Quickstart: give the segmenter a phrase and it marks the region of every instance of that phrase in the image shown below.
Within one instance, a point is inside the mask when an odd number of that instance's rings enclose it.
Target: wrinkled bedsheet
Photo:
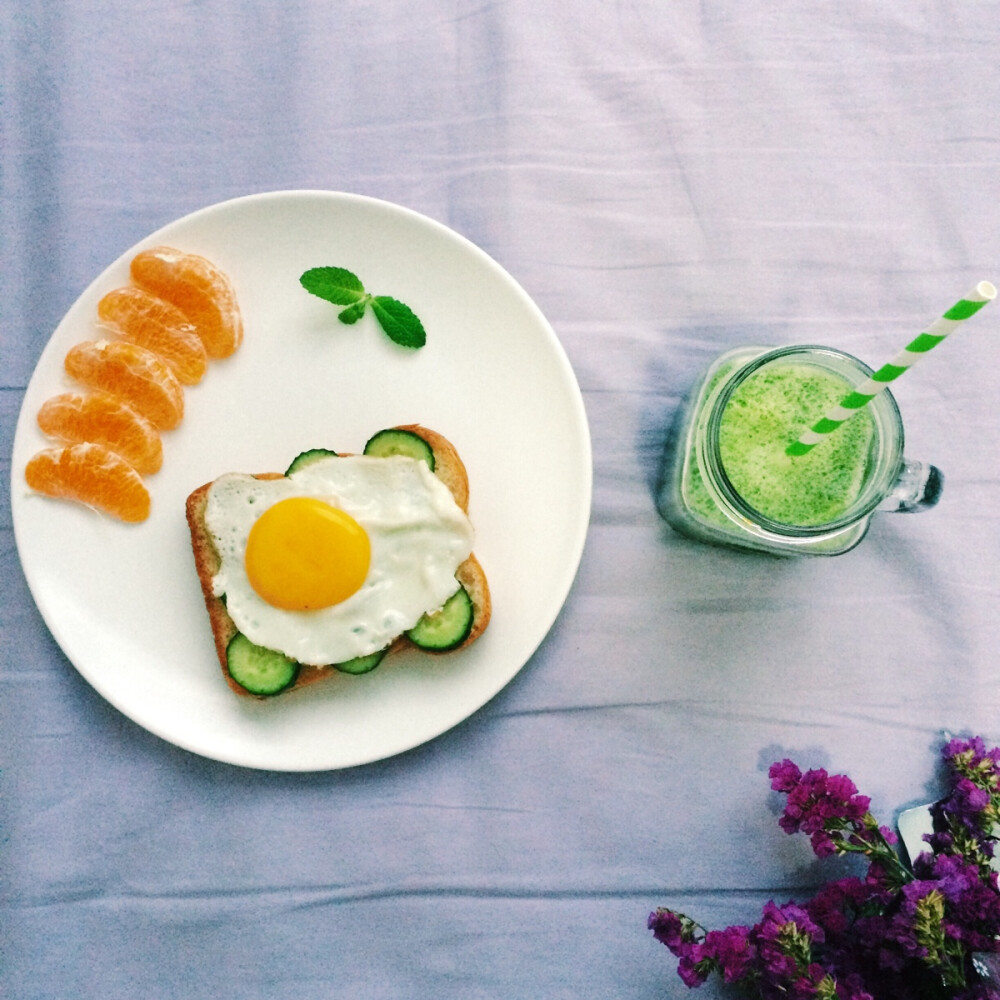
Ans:
[[[2,449],[0,727],[0,991],[11,1000],[234,997],[243,1000],[686,997],[674,960],[645,928],[656,905],[679,907],[707,926],[753,922],[763,902],[802,896],[845,862],[817,863],[804,840],[781,832],[766,769],[779,758],[850,774],[884,822],[938,792],[937,751],[945,731],[1000,739],[998,306],[990,306],[893,388],[905,420],[907,454],[939,464],[947,477],[941,504],[920,516],[879,515],[860,547],[836,559],[782,560],[699,545],[674,534],[657,515],[652,495],[667,428],[689,382],[716,354],[736,344],[828,343],[880,365],[977,281],[999,278],[1000,32],[991,4],[747,4],[739,0],[542,3],[465,0],[167,4],[24,0],[0,10],[3,62],[0,301]],[[18,562],[9,503],[23,476],[9,461],[20,402],[39,355],[62,315],[104,267],[151,231],[195,209],[246,193],[303,188],[352,192],[395,202],[444,223],[486,251],[524,287],[556,331],[580,384],[594,450],[591,529],[573,587],[550,633],[513,681],[475,714],[437,739],[393,758],[351,769],[297,775],[248,769],[203,758],[152,735],[113,708],[74,669],[37,612]]]

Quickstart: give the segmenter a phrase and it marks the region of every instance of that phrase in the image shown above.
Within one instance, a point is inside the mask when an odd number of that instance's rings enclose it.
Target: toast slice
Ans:
[[[204,520],[211,483],[196,488],[186,499],[186,512],[195,566],[204,599],[217,654],[225,679],[233,691],[241,696],[256,697],[231,677],[227,664],[227,648],[239,631],[226,609],[225,601],[213,593],[212,581],[220,568],[221,560]],[[418,435],[431,447],[434,459],[434,473],[450,490],[458,506],[468,515],[469,489],[467,472],[458,452],[449,440],[439,433],[416,423],[393,428]],[[474,555],[470,555],[457,569],[456,577],[469,595],[473,608],[473,621],[468,635],[455,649],[465,648],[478,639],[488,625],[493,610],[486,573]],[[316,666],[301,664],[292,683],[279,693],[286,693],[309,685],[340,672],[331,666]],[[393,640],[389,653],[412,645],[404,634]],[[267,479],[283,478],[281,473],[259,473],[254,478]],[[424,649],[433,655],[443,655],[454,650],[439,651]]]

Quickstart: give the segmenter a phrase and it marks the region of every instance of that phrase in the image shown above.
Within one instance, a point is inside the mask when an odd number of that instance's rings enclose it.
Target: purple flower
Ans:
[[[814,853],[821,858],[852,850],[868,853],[879,837],[886,843],[892,844],[895,839],[891,831],[876,826],[869,812],[870,798],[859,794],[853,782],[845,775],[829,775],[825,769],[814,769],[804,773],[789,759],[771,765],[769,772],[773,789],[787,795],[786,804],[778,824],[787,833],[805,832],[809,836]]]
[[[945,958],[945,934],[944,927],[945,899],[936,883],[931,881],[913,881],[901,889],[902,901],[899,909],[890,921],[885,933],[886,938],[898,945],[904,957],[923,960],[929,963],[940,964]]]
[[[710,931],[705,935],[704,950],[705,957],[711,957],[717,964],[725,982],[739,982],[746,976],[752,967],[756,956],[749,940],[750,929],[743,926],[732,926],[720,931]]]
[[[648,929],[652,930],[655,938],[666,946],[675,955],[683,954],[691,940],[690,933],[685,937],[685,924],[680,915],[675,912],[665,908],[660,908],[650,914],[647,923]]]
[[[884,908],[893,897],[893,893],[872,880],[849,877],[825,884],[811,899],[802,905],[811,919],[822,931],[826,942],[838,942],[856,933],[856,922],[863,913],[870,910]]]
[[[1000,930],[1000,893],[995,872],[991,872],[984,878],[979,866],[954,855],[939,855],[932,863],[931,874],[946,903],[946,928],[950,937],[967,945],[970,951],[998,951],[997,935]]]
[[[772,780],[771,785],[773,790],[787,794],[793,790],[801,779],[803,773],[794,762],[787,758],[782,761],[773,763],[769,770],[769,776]]]
[[[761,921],[752,930],[751,939],[757,949],[764,972],[773,979],[794,982],[812,962],[812,947],[814,942],[823,942],[824,936],[823,931],[810,917],[806,910],[791,902],[779,908],[773,901],[769,901],[764,907]]]
[[[698,925],[686,917],[668,909],[660,908],[649,915],[648,924],[656,939],[662,942],[679,959],[678,972],[688,987],[702,984],[711,972],[719,972],[727,982],[740,982],[750,971],[756,956],[749,942],[750,929],[742,926],[734,926],[700,935]]]
[[[996,840],[993,834],[995,826],[1000,820],[1000,748],[987,749],[980,737],[967,740],[951,740],[943,750],[943,759],[952,784],[949,793],[931,807],[934,832],[924,838],[935,854],[959,854],[976,863],[984,874],[990,871]]]
[[[1000,747],[987,750],[981,738],[975,737],[968,740],[951,740],[941,752],[952,783],[950,794],[939,803],[935,816],[938,828],[951,826],[953,832],[960,827],[980,835],[989,833],[993,825],[1000,817]]]
[[[715,966],[706,950],[697,924],[688,917],[665,908],[661,908],[650,914],[647,924],[653,932],[655,938],[663,943],[678,959],[678,973],[685,985],[692,988],[703,984],[711,972],[715,970]]]
[[[987,750],[984,742],[980,736],[969,739],[952,739],[942,748],[942,757],[945,763],[956,775],[967,774],[974,771],[996,776],[1000,767],[1000,748],[996,747]]]
[[[856,785],[844,775],[828,775],[825,769],[813,769],[802,774],[791,762],[786,760],[771,767],[772,787],[789,795],[780,824],[788,833],[801,831],[809,833],[822,828],[830,821],[837,821],[840,825],[862,821],[869,810],[870,798],[857,794]]]
[[[788,758],[773,764],[768,772],[772,788],[788,797],[778,823],[787,833],[805,832],[817,855],[860,853],[868,860],[864,874],[827,883],[805,904],[767,902],[757,925],[708,932],[683,915],[660,909],[649,916],[649,928],[678,958],[678,973],[688,986],[700,986],[713,973],[729,983],[743,983],[761,1000],[1000,1000],[1000,988],[976,981],[973,953],[1000,953],[1000,884],[991,864],[1000,816],[1000,748],[987,749],[981,738],[950,741],[943,751],[949,779],[948,794],[931,808],[936,831],[926,839],[930,848],[906,866],[895,850],[896,836],[872,817],[869,797],[860,794],[851,779],[819,769],[804,772]]]
[[[993,824],[993,817],[989,814],[992,798],[990,791],[977,785],[970,778],[959,778],[955,783],[949,795],[935,803],[931,809],[936,832],[955,838],[971,837],[975,840],[981,840],[984,833],[988,833]],[[936,842],[939,849],[946,843],[942,838]]]
[[[957,812],[970,813],[979,813],[985,810],[990,803],[991,797],[990,792],[986,789],[978,786],[971,780],[967,778],[961,778],[957,783],[950,798]]]
[[[688,956],[684,956],[679,959],[678,966],[678,974],[686,986],[693,989],[703,984],[712,970],[710,966],[699,962]]]

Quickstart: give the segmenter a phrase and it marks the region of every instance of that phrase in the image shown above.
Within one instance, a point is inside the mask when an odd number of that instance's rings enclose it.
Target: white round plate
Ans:
[[[590,438],[580,391],[566,355],[542,313],[512,278],[480,249],[441,224],[390,203],[342,193],[290,190],[225,201],[172,222],[127,251],[90,285],[64,317],[42,354],[25,395],[12,454],[12,505],[16,542],[28,584],[47,625],[72,663],[99,693],[135,722],[168,741],[210,758],[255,768],[298,772],[342,768],[388,757],[432,739],[474,713],[511,680],[541,643],[561,609],[579,565],[589,520],[592,482]],[[320,684],[267,701],[237,697],[222,680],[190,551],[183,506],[188,492],[226,472],[282,471],[298,452],[315,446],[357,452],[377,429],[412,421],[436,429],[452,440],[468,467],[477,555],[490,581],[494,610],[491,626],[473,646],[443,657],[405,651],[364,676],[336,675]],[[184,421],[164,436],[164,468],[149,480],[153,513],[140,525],[125,525],[79,505],[35,495],[24,485],[23,468],[33,452],[50,445],[34,422],[42,401],[69,388],[61,362],[73,343],[100,337],[95,308],[104,293],[129,282],[129,261],[139,250],[159,243],[202,254],[230,274],[246,322],[243,346],[229,359],[212,363],[202,383],[186,390]],[[352,327],[338,322],[336,308],[302,290],[300,273],[325,264],[348,268],[374,293],[401,299],[423,320],[428,342],[419,350],[400,348],[383,335],[370,311]]]

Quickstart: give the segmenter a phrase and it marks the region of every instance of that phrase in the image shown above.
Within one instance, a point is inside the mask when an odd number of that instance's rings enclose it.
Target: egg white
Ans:
[[[321,665],[338,663],[380,650],[413,625],[427,612],[439,609],[458,587],[454,572],[473,550],[473,528],[446,486],[420,461],[405,457],[332,456],[314,462],[282,479],[263,480],[242,474],[228,474],[217,479],[210,489],[205,518],[222,563],[212,583],[216,596],[225,595],[226,607],[237,628],[256,644],[278,650],[304,664]],[[351,515],[367,531],[371,546],[371,566],[361,589],[341,603],[323,609],[291,611],[272,606],[256,593],[248,580],[243,560],[251,525],[272,504],[292,496],[316,497]]]

